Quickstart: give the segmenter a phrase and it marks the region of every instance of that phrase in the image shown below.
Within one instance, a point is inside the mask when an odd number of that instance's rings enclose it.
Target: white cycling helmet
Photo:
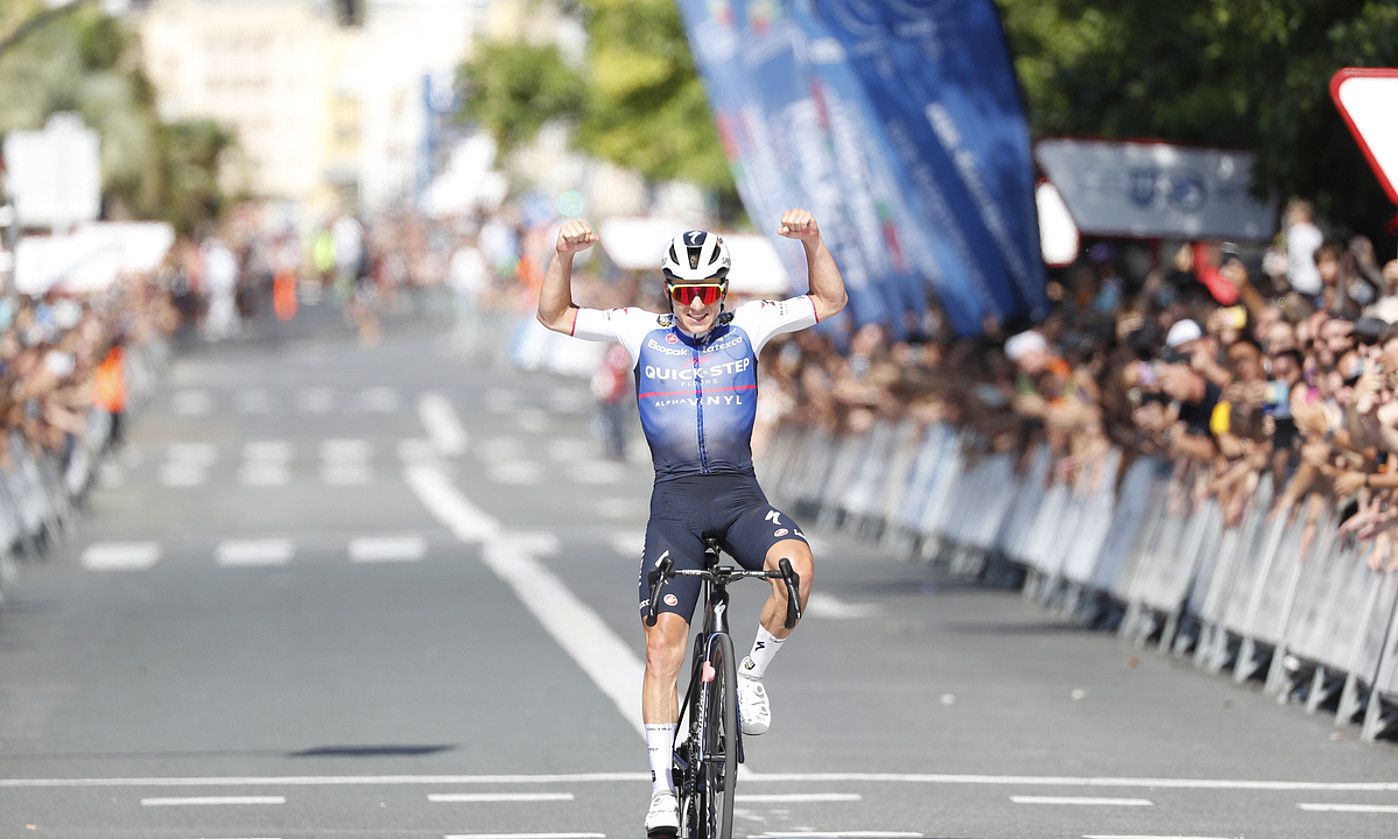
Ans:
[[[662,272],[668,281],[697,281],[714,278],[725,280],[732,264],[729,250],[720,237],[706,231],[692,230],[676,236],[670,242],[661,263]]]

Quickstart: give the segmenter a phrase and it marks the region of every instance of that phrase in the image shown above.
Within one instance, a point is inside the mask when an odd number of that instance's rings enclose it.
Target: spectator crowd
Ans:
[[[1034,443],[1047,443],[1056,461],[1049,480],[1068,481],[1116,448],[1122,450],[1118,480],[1140,455],[1169,458],[1180,494],[1196,505],[1216,499],[1229,526],[1239,524],[1253,499],[1270,497],[1270,516],[1305,516],[1307,542],[1327,505],[1340,511],[1342,535],[1365,544],[1371,567],[1398,570],[1398,386],[1398,259],[1380,263],[1368,238],[1324,238],[1307,202],[1289,204],[1283,234],[1274,245],[1253,254],[1219,243],[1183,243],[1134,264],[1110,244],[1100,244],[1050,282],[1051,316],[1030,330],[991,329],[985,338],[958,339],[931,328],[926,336],[893,339],[877,324],[858,328],[839,352],[829,332],[805,331],[774,342],[766,351],[757,443],[782,421],[817,423],[832,431],[859,433],[880,421],[954,424],[975,429],[979,446],[1027,455]]]

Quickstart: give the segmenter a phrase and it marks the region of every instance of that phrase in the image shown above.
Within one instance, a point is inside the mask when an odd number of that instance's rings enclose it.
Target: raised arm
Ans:
[[[810,212],[802,209],[790,209],[783,214],[778,230],[779,235],[801,241],[806,253],[808,266],[810,295],[814,303],[817,317],[821,321],[840,312],[846,304],[848,299],[841,273],[835,261],[822,240],[817,223]]]
[[[598,241],[599,237],[592,230],[586,221],[571,218],[561,226],[556,246],[556,252],[545,274],[540,291],[537,313],[538,321],[548,329],[569,335],[573,330],[576,308],[571,296],[571,274],[574,255],[586,249]]]

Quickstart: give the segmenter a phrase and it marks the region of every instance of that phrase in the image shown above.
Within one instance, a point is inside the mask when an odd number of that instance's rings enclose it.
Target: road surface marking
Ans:
[[[352,462],[357,463],[371,459],[373,454],[373,446],[369,441],[362,439],[330,439],[322,442],[319,447],[321,456],[325,461]]]
[[[201,796],[197,797],[175,797],[141,798],[141,806],[205,806],[228,805],[278,805],[286,803],[286,798],[282,796]]]
[[[1140,807],[1155,806],[1151,800],[1136,798],[1110,798],[1088,797],[1050,796],[1011,796],[1010,800],[1017,804],[1052,805],[1087,806],[1123,806]]]
[[[644,548],[644,531],[637,530],[633,531],[622,531],[614,533],[610,538],[612,548],[625,557],[639,560]]]
[[[465,453],[469,444],[469,439],[465,429],[448,399],[440,393],[432,392],[420,397],[418,401],[418,413],[437,452],[444,457],[456,457]]]
[[[432,440],[423,438],[407,438],[399,441],[397,448],[398,456],[403,460],[412,463],[418,463],[426,461],[435,461],[439,456],[436,445]]]
[[[161,548],[156,542],[108,542],[91,544],[84,550],[81,561],[84,567],[90,570],[105,571],[120,571],[145,570],[155,565],[161,558]]]
[[[856,619],[875,615],[880,613],[880,608],[873,604],[855,604],[846,602],[826,592],[816,591],[811,593],[806,613],[814,617],[842,620]]]
[[[597,508],[600,515],[607,518],[625,518],[631,516],[638,516],[645,512],[644,501],[633,501],[621,498],[606,498],[597,501]]]
[[[1085,834],[1081,839],[1240,839],[1240,837],[1218,837],[1196,836],[1162,835],[1118,834]]]
[[[349,543],[348,550],[351,560],[358,563],[415,561],[423,558],[427,550],[427,542],[423,537],[415,535],[380,537],[364,537],[352,539]]]
[[[164,464],[161,468],[160,479],[163,486],[170,488],[186,488],[202,485],[208,480],[207,466],[191,462],[172,462]]]
[[[542,479],[543,471],[539,465],[530,461],[516,461],[514,462],[500,462],[488,464],[486,471],[487,476],[492,482],[510,485],[531,485],[538,484]]]
[[[826,803],[862,801],[862,795],[854,793],[797,793],[795,794],[738,794],[734,797],[736,802],[749,803]]]
[[[547,446],[547,451],[550,458],[562,462],[571,462],[586,459],[596,452],[598,445],[583,439],[570,437],[550,440]]]
[[[255,566],[279,566],[289,563],[295,551],[292,541],[285,539],[259,539],[257,540],[233,540],[222,542],[216,550],[217,563],[222,566],[242,567]]]
[[[602,620],[598,615],[574,595],[557,577],[534,558],[534,552],[552,552],[557,549],[556,538],[549,537],[553,545],[506,537],[487,541],[481,554],[486,565],[513,588],[521,602],[616,706],[621,715],[642,737],[645,733],[641,715],[639,690],[644,668],[635,654]]]
[[[574,794],[565,792],[561,793],[550,792],[548,793],[465,793],[431,794],[427,796],[429,801],[435,803],[465,803],[518,802],[571,801],[575,800]]]
[[[591,484],[605,484],[621,482],[626,476],[626,470],[622,465],[608,461],[592,460],[574,464],[569,469],[570,478],[576,483]]]
[[[480,542],[498,536],[501,530],[499,521],[480,510],[458,491],[447,476],[431,466],[416,465],[405,468],[404,473],[405,480],[428,510],[460,539],[469,542]]]
[[[167,459],[172,463],[180,463],[192,465],[209,466],[218,459],[218,448],[215,444],[202,442],[171,443],[167,449]]]
[[[1299,803],[1298,808],[1307,812],[1375,813],[1398,813],[1398,805],[1337,804],[1331,803]]]
[[[650,772],[601,772],[567,774],[429,775],[236,776],[55,778],[0,778],[0,789],[29,788],[289,786],[509,785],[632,782],[650,779]],[[1342,782],[1153,778],[902,774],[856,773],[752,773],[746,781],[750,783],[880,783],[954,785],[1149,788],[1264,791],[1279,792],[1398,792],[1398,781]]]
[[[925,834],[918,832],[877,831],[803,831],[799,832],[768,832],[755,835],[752,839],[924,839]]]
[[[606,834],[602,833],[474,833],[470,834],[446,834],[443,839],[605,839]]]
[[[292,444],[285,440],[261,440],[246,443],[242,449],[244,460],[268,463],[284,463],[292,459],[294,452]]]
[[[287,484],[290,479],[290,472],[283,463],[268,461],[249,461],[239,470],[238,477],[239,482],[246,486],[255,487],[281,486]]]
[[[354,486],[367,484],[372,482],[372,471],[365,463],[350,461],[325,463],[320,470],[320,475],[322,482],[330,486]]]

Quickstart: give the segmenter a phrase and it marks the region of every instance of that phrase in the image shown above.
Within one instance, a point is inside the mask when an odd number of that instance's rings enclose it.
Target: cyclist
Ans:
[[[635,308],[600,310],[577,307],[571,296],[573,256],[599,240],[586,221],[572,219],[562,225],[540,295],[537,319],[551,330],[589,340],[618,342],[628,351],[635,375],[642,427],[650,447],[656,474],[641,564],[640,613],[648,610],[648,571],[668,555],[676,569],[701,568],[704,536],[716,537],[744,568],[777,570],[780,558],[787,557],[798,575],[803,609],[811,588],[813,557],[801,529],[785,513],[769,504],[755,478],[750,449],[757,395],[756,360],[764,344],[774,335],[806,328],[841,311],[847,300],[842,276],[810,212],[793,208],[782,215],[777,233],[802,242],[808,266],[809,294],[780,301],[755,301],[725,310],[731,255],[720,237],[700,229],[683,233],[671,240],[660,263],[668,295],[667,314]],[[680,577],[666,585],[655,627],[644,627],[647,653],[641,700],[653,781],[651,803],[644,824],[649,836],[677,833],[680,818],[671,776],[673,738],[679,714],[677,684],[685,656],[689,626],[701,588],[698,578]],[[790,632],[784,628],[787,592],[777,579],[762,610],[752,651],[739,666],[738,692],[743,732],[755,736],[768,730],[771,714],[762,679],[770,662]]]

